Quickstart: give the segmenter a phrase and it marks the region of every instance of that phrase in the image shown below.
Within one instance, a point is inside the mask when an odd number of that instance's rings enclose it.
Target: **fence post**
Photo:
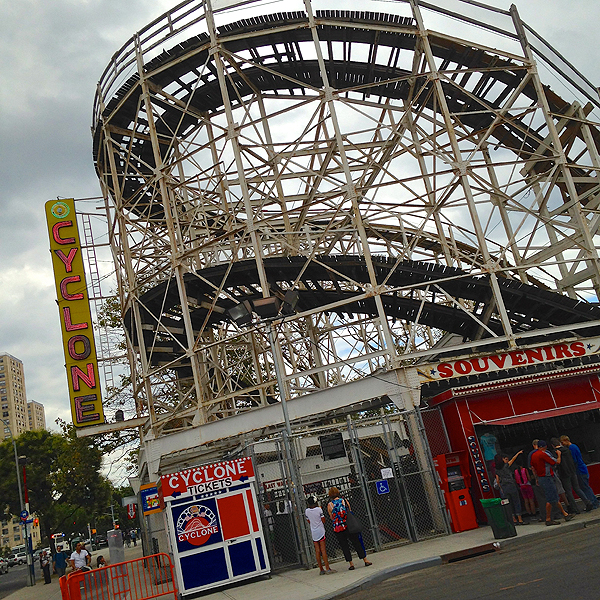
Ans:
[[[303,494],[300,494],[299,488],[302,488],[301,478],[297,466],[296,454],[290,439],[285,431],[281,432],[286,460],[283,463],[287,467],[286,472],[287,480],[291,483],[293,504],[293,517],[296,527],[298,552],[300,559],[300,563],[308,569],[311,568],[311,562],[313,544],[307,545],[304,513],[305,507],[304,508]]]
[[[265,543],[270,564],[273,569],[274,563],[275,565],[273,543],[271,534],[273,523],[269,523],[267,516],[265,513],[265,505],[264,490],[262,482],[260,479],[258,466],[253,443],[249,444],[246,444],[246,453],[249,453],[256,473],[255,482],[255,487],[258,501],[260,505],[260,509],[259,511],[264,533]]]
[[[359,481],[365,502],[366,511],[372,533],[373,540],[376,551],[380,551],[382,546],[377,519],[375,514],[370,495],[368,485],[368,479],[366,475],[365,469],[360,450],[360,444],[359,439],[349,414],[347,417],[347,427],[354,459],[357,471]]]

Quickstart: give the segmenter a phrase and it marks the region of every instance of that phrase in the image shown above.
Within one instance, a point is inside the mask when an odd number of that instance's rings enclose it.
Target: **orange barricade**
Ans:
[[[163,597],[173,596],[173,600],[178,600],[178,592],[174,576],[174,570],[169,555],[161,553],[153,555],[87,571],[76,571],[60,578],[59,582],[63,600],[145,600]]]

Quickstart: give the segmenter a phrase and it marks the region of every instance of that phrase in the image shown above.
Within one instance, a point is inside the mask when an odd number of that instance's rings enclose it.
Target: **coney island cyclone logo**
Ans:
[[[186,541],[191,544],[197,546],[205,544],[213,534],[218,532],[217,518],[213,511],[202,505],[192,505],[184,510],[178,518],[176,526],[178,541]]]

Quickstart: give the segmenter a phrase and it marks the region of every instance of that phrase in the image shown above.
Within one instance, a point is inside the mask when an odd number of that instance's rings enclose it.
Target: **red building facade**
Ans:
[[[493,474],[484,459],[484,451],[480,439],[485,433],[496,437],[498,450],[512,456],[523,449],[519,462],[525,463],[534,439],[548,439],[565,434],[580,447],[590,473],[590,484],[596,493],[600,493],[600,367],[593,359],[592,364],[567,365],[562,362],[553,362],[549,371],[524,373],[524,369],[514,369],[485,382],[485,377],[460,377],[447,382],[448,389],[431,395],[425,400],[429,407],[438,407],[443,418],[451,451],[466,451],[470,457],[471,479],[471,492],[479,519],[485,521],[479,499],[494,497]],[[424,397],[428,390],[424,385]]]

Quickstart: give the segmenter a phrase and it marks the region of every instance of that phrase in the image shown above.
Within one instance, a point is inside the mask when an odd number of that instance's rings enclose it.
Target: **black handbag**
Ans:
[[[346,530],[351,534],[356,534],[361,533],[363,528],[360,520],[352,512],[348,511],[347,515],[346,524]]]

